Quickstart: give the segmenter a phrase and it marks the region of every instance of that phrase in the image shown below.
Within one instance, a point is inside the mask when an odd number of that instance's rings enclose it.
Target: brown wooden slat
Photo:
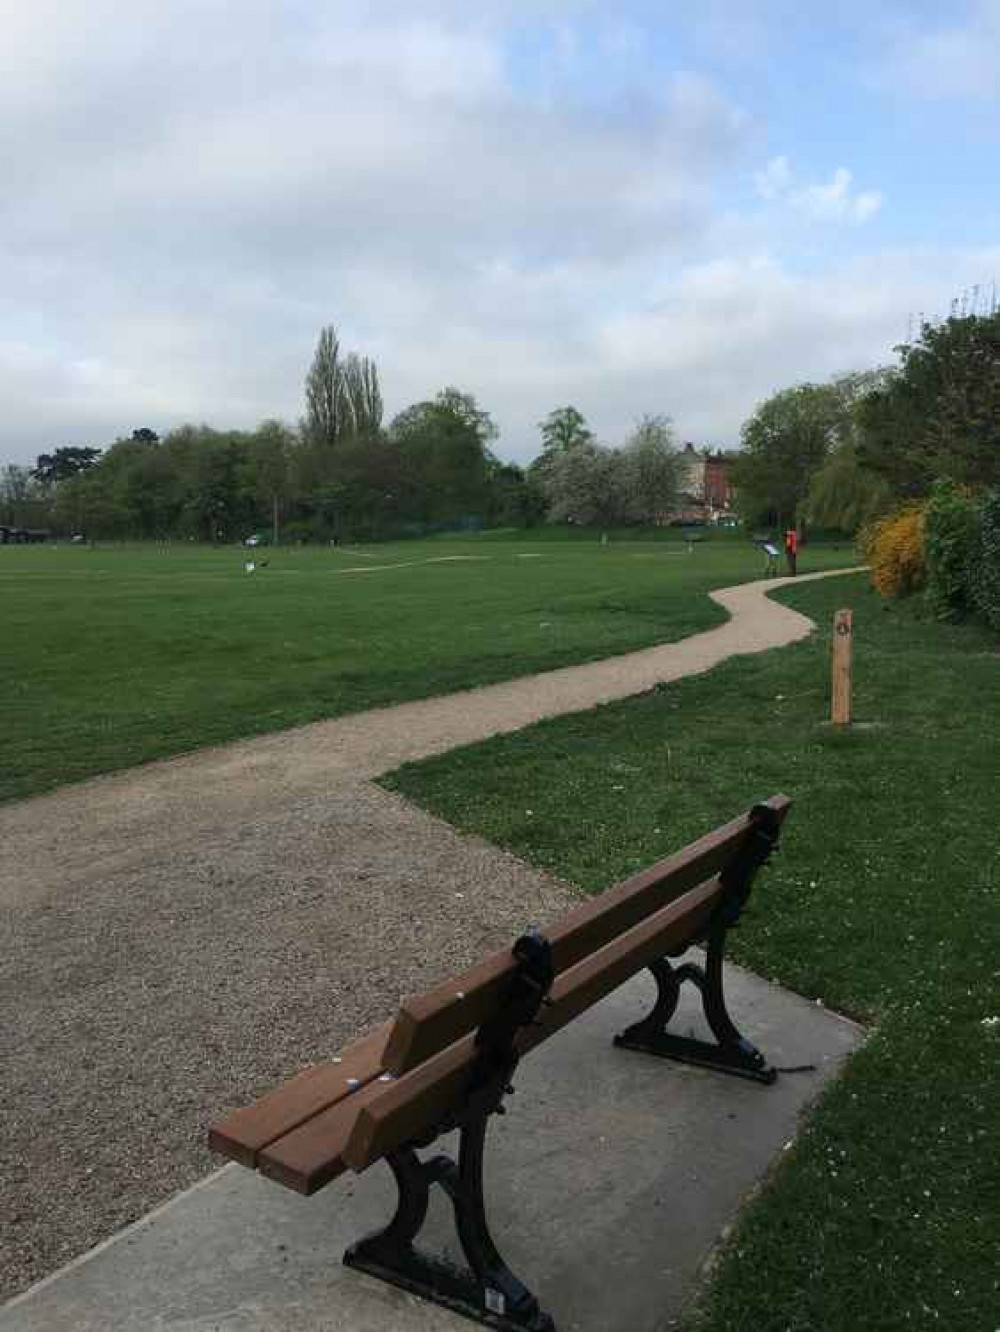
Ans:
[[[709,833],[673,855],[618,884],[572,911],[547,929],[556,973],[561,973],[699,883],[720,872],[738,850],[750,826],[749,812]],[[422,995],[406,1000],[397,1016],[385,1052],[385,1067],[399,1075],[414,1069],[490,1017],[501,1000],[513,968],[510,949],[504,949],[463,974],[442,983]],[[779,794],[766,802],[783,820],[792,802]]]
[[[376,1080],[357,1090],[350,1096],[327,1108],[284,1136],[271,1143],[258,1154],[257,1167],[261,1173],[295,1191],[308,1196],[316,1192],[347,1169],[344,1153],[358,1116],[365,1105],[385,1091],[385,1086]]]
[[[305,1070],[253,1104],[233,1111],[209,1128],[210,1149],[252,1168],[257,1162],[259,1152],[268,1144],[288,1133],[325,1109],[351,1094],[350,1079],[357,1079],[363,1086],[382,1073],[384,1051],[390,1028],[388,1022],[345,1048],[336,1063],[325,1063]]]
[[[542,1024],[523,1029],[518,1044],[522,1053],[527,1053],[601,998],[608,994],[653,960],[703,934],[722,887],[717,876],[692,889],[561,974],[552,986],[552,1005],[544,1009]],[[350,1167],[358,1172],[440,1120],[456,1104],[463,1093],[475,1055],[474,1036],[468,1035],[418,1068],[390,1083],[373,1084],[366,1099],[358,1102],[354,1125],[345,1147],[337,1146]]]

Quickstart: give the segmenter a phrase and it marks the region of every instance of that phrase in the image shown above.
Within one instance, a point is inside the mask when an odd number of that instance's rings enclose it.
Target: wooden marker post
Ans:
[[[852,661],[853,617],[851,609],[842,609],[835,612],[832,658],[832,725],[850,725],[852,717]]]

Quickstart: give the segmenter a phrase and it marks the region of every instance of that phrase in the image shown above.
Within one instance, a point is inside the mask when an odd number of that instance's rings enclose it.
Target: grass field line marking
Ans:
[[[492,557],[491,556],[481,555],[452,555],[441,557],[433,557],[426,560],[425,563],[430,564],[446,562],[489,561]]]
[[[343,575],[364,572],[364,573],[395,569],[413,567],[424,563],[424,561],[409,561],[392,564],[359,566],[353,566],[337,571]]]
[[[360,566],[354,566],[339,570],[340,574],[364,573],[427,565],[446,562],[491,560],[492,556],[460,555],[435,557],[429,559],[403,562],[392,564]]]

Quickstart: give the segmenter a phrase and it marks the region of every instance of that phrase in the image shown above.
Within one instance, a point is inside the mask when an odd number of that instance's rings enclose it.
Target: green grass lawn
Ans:
[[[781,853],[763,875],[741,928],[731,940],[738,960],[802,993],[877,1026],[745,1212],[692,1325],[709,1332],[841,1332],[918,1328],[986,1332],[1000,1327],[1000,723],[1000,657],[985,633],[918,620],[910,607],[882,603],[858,577],[789,589],[778,596],[817,619],[823,632],[796,646],[726,663],[707,675],[658,689],[645,697],[550,723],[401,770],[385,782],[449,820],[593,890],[649,862],[780,789],[795,798]],[[823,722],[828,712],[829,622],[842,604],[855,610],[856,704],[865,728],[835,735]]]
[[[534,541],[522,538],[439,540],[351,549],[282,549],[253,552],[172,545],[160,548],[0,547],[0,799],[24,796],[65,782],[216,742],[614,654],[678,637],[722,621],[724,613],[706,598],[708,589],[760,575],[761,558],[746,539],[705,541],[688,554],[682,542]],[[851,550],[817,546],[802,563],[816,568],[852,562]],[[247,558],[269,563],[250,576],[243,569]]]

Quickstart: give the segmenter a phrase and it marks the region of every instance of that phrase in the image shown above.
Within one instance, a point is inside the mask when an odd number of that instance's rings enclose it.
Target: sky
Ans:
[[[951,3],[784,0],[619,0],[615,6],[578,0],[353,0],[0,0],[0,462],[26,462],[58,444],[104,444],[143,425],[162,432],[187,420],[227,428],[301,416],[304,378],[321,325],[335,323],[345,346],[377,360],[389,415],[449,384],[474,394],[501,427],[496,452],[523,463],[539,451],[538,422],[557,405],[576,404],[603,442],[619,444],[644,413],[669,414],[681,438],[718,448],[738,445],[740,425],[764,397],[792,384],[888,362],[921,316],[945,316],[953,298],[1000,278],[1000,0]]]

